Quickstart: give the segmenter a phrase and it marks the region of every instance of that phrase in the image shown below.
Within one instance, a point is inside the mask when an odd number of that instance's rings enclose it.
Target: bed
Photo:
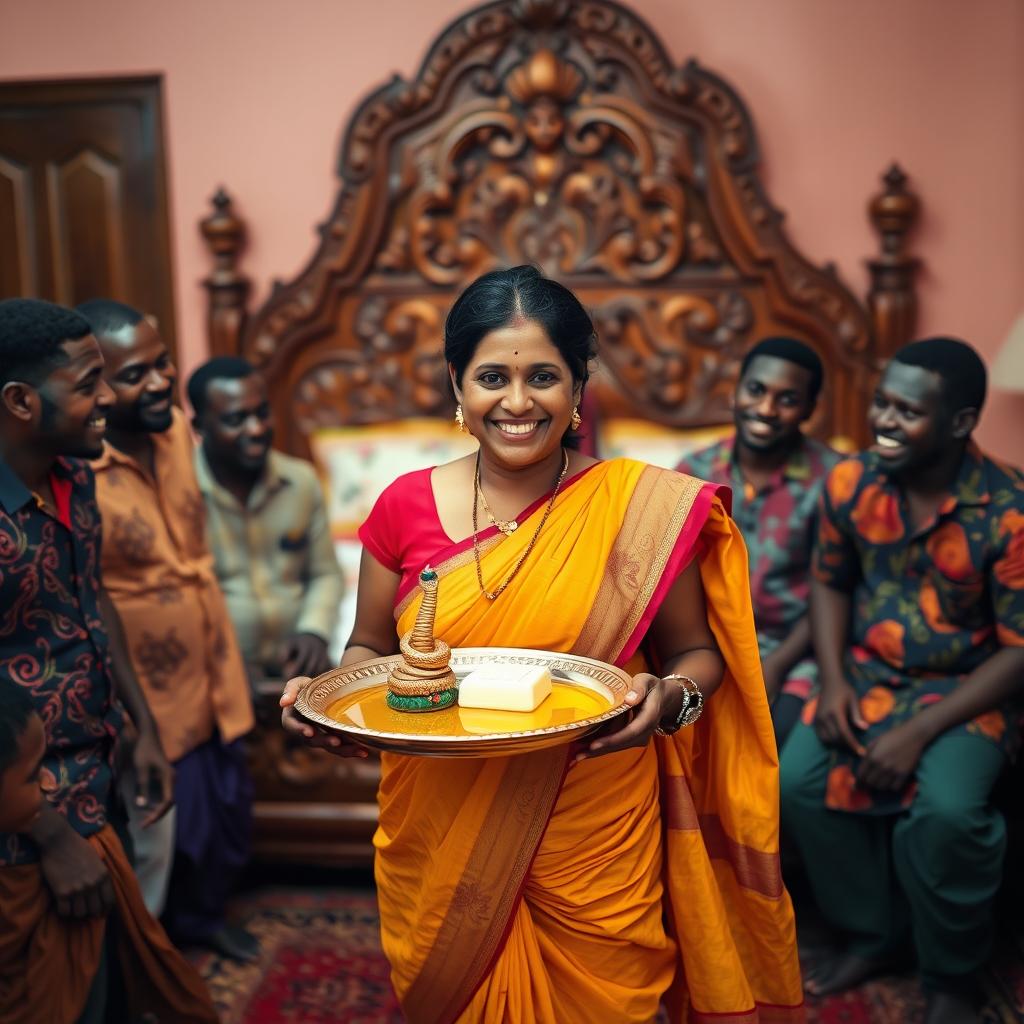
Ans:
[[[360,553],[353,533],[380,490],[398,471],[433,464],[467,450],[468,439],[454,431],[441,340],[445,312],[463,285],[490,268],[530,261],[573,289],[593,312],[602,353],[586,398],[584,433],[598,455],[627,454],[667,465],[728,429],[729,398],[744,351],[761,336],[785,332],[816,348],[826,367],[826,392],[810,431],[849,448],[864,441],[864,413],[879,363],[914,332],[916,262],[906,245],[920,205],[896,163],[885,174],[868,210],[881,244],[869,261],[870,291],[861,301],[829,266],[815,267],[792,246],[758,176],[758,143],[748,109],[726,81],[694,60],[677,67],[639,15],[607,0],[500,0],[470,10],[440,33],[412,81],[395,77],[364,100],[347,123],[339,156],[337,194],[308,265],[252,310],[241,259],[246,235],[260,226],[245,224],[222,189],[200,226],[214,260],[207,286],[210,354],[243,354],[268,380],[282,449],[314,459],[324,479],[338,552],[351,578]],[[277,725],[278,680],[258,683],[259,729],[251,741],[257,788],[257,853],[268,859],[340,864],[366,862],[375,820],[376,764],[333,759],[288,744]]]

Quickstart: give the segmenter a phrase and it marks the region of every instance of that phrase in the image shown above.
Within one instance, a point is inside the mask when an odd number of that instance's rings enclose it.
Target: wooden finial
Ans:
[[[245,323],[250,282],[238,269],[239,258],[245,242],[246,230],[244,222],[234,213],[230,196],[221,186],[210,200],[215,210],[200,222],[200,231],[214,259],[212,273],[202,281],[208,293],[208,327],[210,355],[234,355],[239,353],[242,333]]]
[[[907,252],[907,239],[919,216],[920,202],[917,196],[907,188],[907,177],[898,164],[893,163],[882,177],[884,189],[870,200],[869,217],[881,240],[881,254],[868,262],[871,282],[868,297],[868,303],[875,334],[875,354],[879,361],[887,358],[899,347],[912,339],[916,325],[917,304],[915,280],[920,261]]]

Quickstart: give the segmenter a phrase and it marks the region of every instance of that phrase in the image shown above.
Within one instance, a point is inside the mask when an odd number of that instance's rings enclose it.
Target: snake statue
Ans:
[[[402,636],[400,643],[402,661],[396,664],[389,675],[386,699],[388,706],[398,711],[417,712],[440,710],[455,704],[458,691],[456,676],[449,666],[451,653],[449,645],[433,637],[437,602],[438,574],[428,566],[418,576],[423,597],[413,628]]]

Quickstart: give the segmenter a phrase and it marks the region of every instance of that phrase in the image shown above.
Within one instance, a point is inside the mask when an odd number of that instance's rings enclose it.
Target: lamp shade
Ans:
[[[991,372],[991,382],[993,387],[1003,390],[1024,392],[1024,315],[1021,315],[1013,325],[997,356]]]

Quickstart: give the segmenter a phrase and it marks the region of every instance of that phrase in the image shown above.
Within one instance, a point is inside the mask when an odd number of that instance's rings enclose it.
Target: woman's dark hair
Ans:
[[[533,320],[542,327],[570,369],[575,384],[583,390],[589,377],[590,364],[597,354],[597,340],[593,321],[576,296],[561,284],[546,277],[534,266],[522,265],[508,269],[491,271],[479,277],[466,288],[455,302],[446,319],[444,337],[445,360],[454,368],[456,381],[461,385],[463,374],[481,341],[488,333],[508,326],[519,320]],[[578,435],[566,433],[563,444],[574,440]]]

